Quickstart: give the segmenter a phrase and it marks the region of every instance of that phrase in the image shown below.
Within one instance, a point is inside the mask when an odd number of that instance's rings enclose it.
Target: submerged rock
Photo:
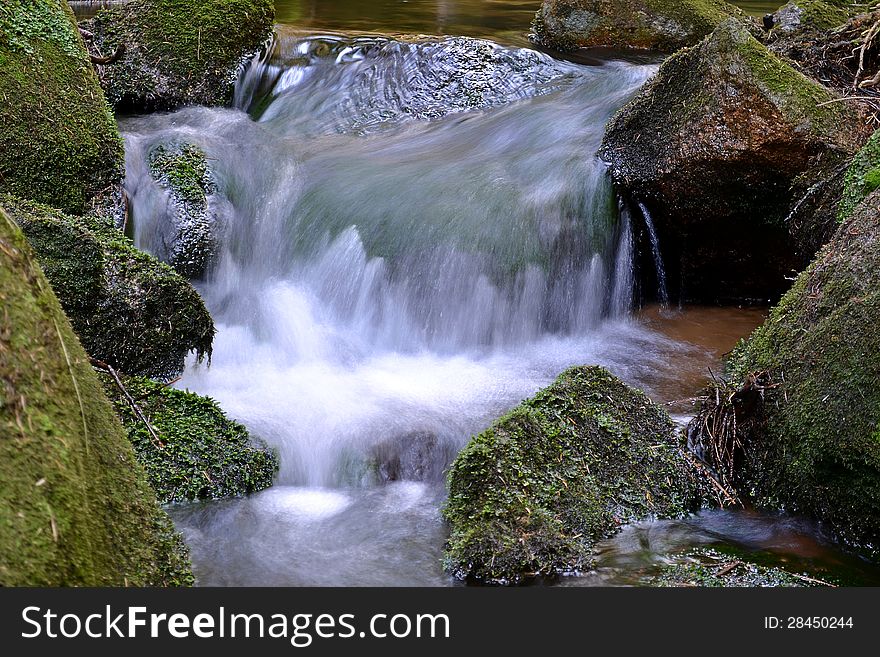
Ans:
[[[43,202],[71,213],[83,213],[91,196],[123,179],[123,146],[110,109],[103,95],[70,11],[65,2],[24,2],[20,0],[4,0],[0,10],[0,114],[2,121],[0,132],[0,191]]]
[[[695,586],[700,587],[803,587],[828,585],[828,583],[808,576],[789,572],[781,568],[752,562],[744,555],[730,556],[709,548],[699,548],[682,555],[674,555],[659,575],[644,578],[642,585],[665,587]]]
[[[92,49],[103,54],[115,53],[121,45],[125,51],[117,62],[99,67],[100,81],[112,105],[117,108],[137,111],[175,108],[185,105],[224,105],[232,100],[235,82],[242,65],[262,48],[272,32],[274,6],[272,0],[131,0],[122,6],[103,10],[82,26],[92,34]]]
[[[73,331],[19,228],[0,209],[0,457],[0,528],[0,586],[154,586],[189,585],[193,582],[187,550],[166,514],[161,511],[118,421]]]
[[[666,413],[640,392],[629,387],[600,367],[581,367],[566,371],[550,386],[522,404],[478,436],[474,437],[453,463],[448,477],[450,493],[444,515],[452,527],[445,555],[446,567],[458,576],[489,582],[511,582],[530,574],[546,575],[589,567],[593,542],[615,533],[622,524],[647,517],[680,517],[699,507],[705,493],[703,479],[680,448],[674,425]]]
[[[217,256],[219,250],[221,225],[216,206],[217,188],[204,151],[196,145],[185,143],[170,143],[157,145],[149,154],[149,167],[154,180],[168,192],[168,206],[170,239],[163,241],[163,253],[158,254],[161,260],[169,263],[178,273],[187,278],[203,278]]]
[[[750,372],[766,370],[779,387],[763,405],[760,420],[746,438],[743,486],[760,505],[785,508],[818,518],[847,543],[876,552],[880,549],[880,333],[876,329],[880,315],[880,192],[874,191],[859,205],[771,313],[769,320],[735,350],[727,364],[734,381],[743,380]]]
[[[656,77],[608,124],[601,151],[614,179],[630,198],[643,203],[654,217],[672,276],[680,279],[685,300],[715,301],[723,294],[731,298],[769,298],[784,292],[786,275],[806,264],[794,254],[796,241],[783,221],[797,201],[793,190],[796,182],[806,191],[816,182],[809,172],[842,170],[865,138],[861,115],[820,84],[805,77],[762,45],[736,21],[726,21],[699,45],[676,54],[663,63]]]
[[[278,468],[278,456],[262,442],[250,436],[244,426],[228,418],[213,400],[140,377],[124,377],[124,386],[139,408],[136,412],[109,374],[101,377],[106,391],[125,427],[138,459],[145,469],[150,483],[162,503],[241,496],[270,487]],[[145,416],[158,437],[159,443],[138,415],[138,411]]]
[[[732,16],[746,18],[738,8],[722,0],[545,0],[533,23],[534,39],[542,45],[562,50],[583,47],[636,48],[671,52],[698,42],[724,20]]]
[[[112,218],[105,221],[91,217],[71,217],[46,206],[0,195],[0,203],[22,227],[76,332],[89,354],[126,373],[163,378],[169,378],[182,371],[187,354],[192,351],[199,360],[210,353],[215,330],[212,320],[196,290],[170,267],[134,247],[130,240],[112,225]]]

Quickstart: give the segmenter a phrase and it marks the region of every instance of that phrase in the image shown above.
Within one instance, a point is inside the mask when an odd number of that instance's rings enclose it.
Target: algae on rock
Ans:
[[[732,16],[745,20],[744,12],[722,0],[545,0],[533,23],[534,39],[541,45],[566,50],[582,47],[635,48],[671,52],[698,42],[723,21]]]
[[[0,209],[0,443],[0,461],[4,470],[0,482],[0,586],[167,586],[192,584],[188,551],[165,513],[157,506],[156,499],[90,364],[18,226]]]
[[[35,2],[5,0],[0,6],[0,144],[0,191],[46,203],[72,213],[81,213],[95,194],[120,181],[123,175],[123,146],[115,122],[75,25],[73,16],[64,0],[42,0]]]
[[[704,481],[682,450],[673,424],[668,415],[641,392],[631,388],[600,367],[578,367],[564,372],[555,383],[526,401],[469,442],[452,465],[448,477],[450,495],[443,514],[452,527],[445,554],[446,567],[454,574],[487,582],[512,582],[529,575],[548,575],[590,566],[592,543],[615,532],[623,523],[650,517],[680,517],[699,508],[706,493]]]
[[[222,105],[231,102],[239,68],[259,50],[272,34],[274,7],[272,0],[131,0],[122,6],[102,10],[84,25],[93,35],[94,46],[103,53],[112,53],[122,44],[125,48],[124,56],[115,64],[101,67],[99,74],[102,85],[113,107],[137,111],[175,108],[185,105]]]
[[[169,237],[161,240],[161,252],[156,255],[168,263],[182,276],[192,279],[203,278],[213,263],[219,250],[221,225],[214,197],[217,193],[217,186],[209,167],[206,154],[200,147],[189,143],[164,143],[156,146],[149,152],[149,168],[154,179],[168,193]]]
[[[169,378],[182,371],[187,354],[193,350],[199,360],[210,353],[215,330],[212,319],[195,289],[170,267],[134,247],[130,240],[112,225],[112,219],[103,220],[92,217],[73,217],[39,204],[0,194],[0,203],[19,224],[31,243],[76,332],[90,356],[108,363],[122,372],[160,378]]]
[[[150,482],[160,501],[165,503],[246,495],[270,487],[278,468],[277,455],[262,442],[251,438],[244,426],[228,418],[212,399],[172,388],[142,377],[123,377],[124,385],[163,443],[158,444],[109,375],[103,375],[105,389],[125,427],[138,459],[144,467]]]

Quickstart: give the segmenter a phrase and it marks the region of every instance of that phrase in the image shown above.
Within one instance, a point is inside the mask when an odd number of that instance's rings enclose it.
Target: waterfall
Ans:
[[[644,218],[651,246],[657,281],[657,291],[658,299],[663,308],[668,308],[669,302],[666,273],[661,252],[659,240],[653,220],[646,206],[641,201],[638,204]]]
[[[195,550],[222,550],[245,560],[292,552],[306,561],[286,582],[313,582],[322,568],[362,563],[366,543],[374,555],[393,553],[392,536],[407,542],[419,530],[418,552],[396,568],[435,563],[443,530],[437,514],[445,469],[469,437],[574,364],[602,363],[635,381],[652,365],[646,355],[657,338],[627,320],[633,297],[633,229],[629,215],[622,215],[597,153],[605,123],[656,68],[615,62],[589,67],[557,61],[533,50],[502,47],[479,38],[291,37],[279,39],[270,58],[254,61],[239,81],[234,109],[194,108],[120,121],[126,142],[126,182],[135,237],[140,247],[159,252],[168,222],[164,192],[149,175],[149,152],[163,142],[193,142],[206,153],[219,196],[222,253],[206,279],[196,283],[218,326],[211,367],[191,365],[178,385],[217,399],[226,411],[279,451],[281,470],[276,488],[182,524],[212,529],[203,543],[199,529],[187,536]],[[260,534],[260,543],[229,544],[221,528],[234,517],[244,533]],[[346,581],[370,581],[356,568]]]

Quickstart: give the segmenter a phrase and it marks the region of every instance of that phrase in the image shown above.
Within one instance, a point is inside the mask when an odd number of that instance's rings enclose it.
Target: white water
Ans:
[[[637,204],[642,213],[648,233],[651,246],[657,283],[657,297],[663,307],[668,307],[669,303],[669,298],[666,273],[658,235],[651,215],[644,203],[640,202]]]
[[[237,103],[252,108],[259,121],[240,110],[192,108],[175,113],[125,120],[127,179],[138,244],[158,252],[167,223],[162,193],[147,173],[146,158],[153,145],[172,140],[195,142],[206,151],[223,195],[224,251],[217,266],[199,287],[218,325],[212,366],[190,366],[180,385],[217,399],[226,411],[279,451],[281,470],[276,488],[246,499],[181,508],[174,513],[190,544],[202,584],[448,584],[438,562],[445,532],[440,517],[443,471],[469,437],[573,364],[600,363],[643,388],[674,374],[670,360],[681,347],[628,320],[633,293],[632,228],[620,215],[597,152],[605,122],[654,69],[614,61],[595,68],[559,63],[537,53],[466,40],[408,43],[323,37],[282,43],[280,60],[253,69],[240,84]],[[478,93],[463,104],[455,78],[461,70]]]

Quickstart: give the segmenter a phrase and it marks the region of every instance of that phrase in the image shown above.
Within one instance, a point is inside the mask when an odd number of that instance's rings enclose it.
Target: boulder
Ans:
[[[880,333],[876,329],[880,315],[880,191],[873,191],[861,202],[773,310],[767,322],[736,348],[727,365],[733,381],[741,381],[752,372],[761,371],[779,386],[766,394],[760,417],[746,437],[741,488],[750,493],[757,504],[773,508],[781,507],[821,519],[840,539],[876,554],[880,551]]]
[[[250,436],[245,426],[228,418],[213,400],[141,377],[121,377],[124,393],[110,374],[103,374],[101,379],[134,448],[136,456],[145,469],[150,483],[162,503],[244,496],[271,486],[278,469],[278,456],[261,441]],[[130,404],[129,396],[136,402],[137,410]]]
[[[739,9],[723,0],[545,0],[533,23],[533,38],[540,45],[561,50],[568,50],[579,47],[593,47],[650,49],[669,53],[698,42],[724,20],[732,16],[745,20],[745,15]]]
[[[195,289],[170,267],[134,247],[131,241],[112,225],[112,219],[70,216],[43,205],[6,196],[0,196],[0,204],[19,224],[35,250],[37,257],[84,347],[90,355],[126,373],[167,379],[182,371],[187,353],[194,352],[199,360],[210,353],[215,330],[212,319]]]
[[[123,51],[117,62],[99,67],[99,77],[110,103],[118,109],[145,111],[175,108],[186,105],[225,105],[232,100],[235,83],[242,65],[261,49],[272,33],[274,6],[272,0],[131,0],[122,6],[101,10],[93,19],[83,22],[83,28],[91,34],[91,50],[106,55]]]
[[[862,115],[816,81],[810,80],[763,46],[739,23],[730,19],[697,46],[677,53],[664,62],[658,73],[629,104],[622,108],[609,124],[600,150],[615,182],[629,199],[642,204],[654,217],[671,280],[684,300],[763,299],[778,297],[787,288],[786,276],[801,269],[810,258],[797,255],[798,235],[793,236],[785,220],[794,205],[816,182],[811,171],[841,172],[866,137]]]
[[[220,245],[221,220],[218,208],[217,188],[204,151],[198,146],[187,143],[164,143],[153,148],[148,157],[150,171],[154,180],[168,193],[167,222],[168,235],[163,237],[156,253],[161,260],[168,263],[180,274],[186,278],[197,279],[203,278],[216,259]]]
[[[160,509],[120,425],[83,350],[18,226],[0,209],[0,468],[0,586],[160,586],[193,584],[188,551],[165,513]]]
[[[849,0],[795,0],[786,4],[773,13],[773,29],[778,35],[807,29],[812,30],[830,30],[840,26],[852,17],[868,10],[870,4],[853,2]]]
[[[56,0],[33,3],[20,0],[4,0],[0,10],[0,114],[3,126],[0,132],[0,191],[39,201],[72,213],[82,213],[93,195],[122,180],[124,166],[122,141],[66,2]]]
[[[445,566],[455,575],[485,582],[510,583],[529,575],[547,575],[590,567],[592,544],[616,532],[622,524],[649,517],[681,517],[698,508],[706,493],[703,478],[683,451],[674,425],[667,414],[638,390],[634,390],[600,367],[577,367],[564,372],[551,386],[539,392],[472,440],[455,460],[448,475],[449,498],[443,514],[452,528],[445,552]]]

